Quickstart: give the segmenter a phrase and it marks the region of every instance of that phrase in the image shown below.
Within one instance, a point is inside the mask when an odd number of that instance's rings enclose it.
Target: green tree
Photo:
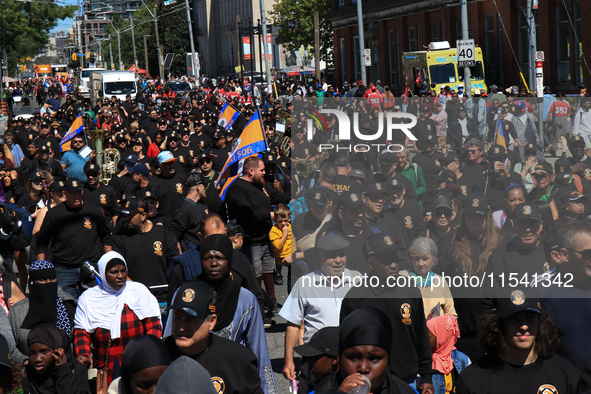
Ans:
[[[56,0],[42,0],[31,2],[23,2],[7,0],[3,0],[0,4],[0,46],[7,52],[9,73],[15,72],[17,64],[21,58],[38,54],[49,43],[49,33],[56,26],[58,21],[74,16],[76,6],[69,5],[65,6],[58,5]]]
[[[329,57],[333,47],[333,36],[331,22],[324,17],[331,9],[332,0],[277,0],[270,14],[273,20],[273,24],[279,28],[276,39],[277,42],[282,45],[288,50],[298,50],[301,46],[314,48],[314,10],[318,10],[320,15],[320,55],[321,59],[331,63],[333,59]]]
[[[163,57],[168,53],[175,54],[169,73],[174,76],[186,75],[185,60],[185,54],[190,52],[190,45],[185,8],[176,4],[169,6],[159,6],[157,12],[161,46],[163,47]],[[144,5],[134,14],[134,27],[136,50],[139,68],[145,68],[145,54],[143,36],[149,36],[147,41],[148,51],[149,70],[151,75],[155,76],[159,74],[158,60],[156,44],[155,26],[152,17]],[[116,15],[113,19],[113,25],[120,31],[121,53],[121,59],[126,69],[130,68],[134,63],[133,54],[133,42],[130,27],[130,22]],[[115,30],[110,24],[106,31],[111,37],[113,60],[117,67],[118,61],[117,37]],[[102,49],[103,59],[109,61],[109,48],[108,41],[104,41]],[[152,13],[154,9],[154,3],[149,1],[147,5]]]

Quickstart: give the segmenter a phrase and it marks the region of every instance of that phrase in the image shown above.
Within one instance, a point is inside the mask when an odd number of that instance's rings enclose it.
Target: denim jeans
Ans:
[[[58,281],[58,285],[66,292],[71,295],[76,299],[78,299],[81,293],[79,284],[80,280],[80,268],[68,268],[61,266],[56,266],[55,268]]]

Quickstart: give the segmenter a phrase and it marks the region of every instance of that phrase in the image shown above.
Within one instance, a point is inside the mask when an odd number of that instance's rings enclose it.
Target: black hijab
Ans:
[[[131,379],[134,374],[148,368],[165,365],[168,366],[171,362],[167,351],[163,341],[152,335],[146,335],[132,339],[127,345],[122,356],[122,380],[126,393],[132,393],[131,383]]]
[[[233,258],[233,250],[232,243],[227,236],[219,234],[214,234],[206,238],[201,244],[200,251],[202,259],[208,252],[213,250],[221,252],[226,258],[228,262],[228,274],[216,281],[211,281],[202,273],[198,279],[207,283],[213,287],[218,296],[216,304],[217,316],[217,322],[213,331],[218,331],[229,326],[232,322],[237,306],[240,291],[240,287],[234,280],[230,272]]]
[[[77,362],[73,356],[68,335],[62,330],[51,324],[44,324],[34,327],[29,333],[27,339],[27,345],[28,347],[35,343],[41,343],[49,347],[54,350],[60,348],[64,349],[68,362],[69,369],[73,371]],[[36,372],[30,363],[26,367],[26,380],[25,385],[28,392],[38,394],[52,394],[56,393],[56,378],[54,370],[42,375]]]

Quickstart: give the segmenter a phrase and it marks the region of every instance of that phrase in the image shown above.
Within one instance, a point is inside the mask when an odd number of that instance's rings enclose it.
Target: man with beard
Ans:
[[[277,189],[265,190],[264,185],[265,166],[262,159],[254,156],[246,159],[243,166],[243,175],[236,179],[228,188],[226,195],[226,202],[230,219],[236,219],[237,223],[241,225],[248,237],[244,244],[243,251],[249,258],[254,268],[259,284],[262,280],[270,297],[276,302],[273,273],[275,266],[275,262],[270,250],[268,234],[272,227],[272,206],[280,203],[289,204],[289,194],[286,199],[284,194],[280,193]]]
[[[158,130],[158,117],[159,119],[157,108],[152,108],[149,113],[149,117],[141,122],[141,131],[147,134],[151,141],[154,141],[154,136]]]
[[[134,197],[127,201],[121,211],[125,233],[114,237],[114,249],[123,255],[127,263],[130,278],[143,284],[148,287],[161,306],[161,312],[165,312],[167,301],[168,280],[166,274],[167,269],[173,258],[179,254],[180,250],[176,238],[166,227],[154,225],[147,217],[147,203]]]
[[[76,178],[85,183],[87,179],[84,173],[84,165],[90,160],[90,155],[85,157],[80,154],[80,152],[85,145],[85,142],[83,134],[79,133],[74,136],[71,142],[72,149],[64,153],[61,162],[61,164],[66,176],[70,178]]]

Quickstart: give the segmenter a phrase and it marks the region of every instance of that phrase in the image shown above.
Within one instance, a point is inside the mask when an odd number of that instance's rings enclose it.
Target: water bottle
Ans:
[[[362,386],[358,386],[353,388],[350,392],[350,394],[370,394],[371,388],[371,383],[369,379],[366,375],[361,375],[364,380],[365,380],[365,384]]]

